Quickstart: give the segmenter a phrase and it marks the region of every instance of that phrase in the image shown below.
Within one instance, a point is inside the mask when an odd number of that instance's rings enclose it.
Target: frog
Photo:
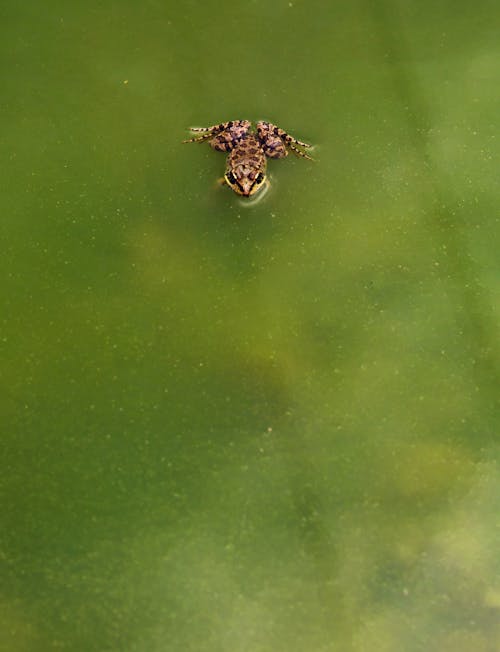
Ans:
[[[183,143],[202,142],[208,141],[214,150],[228,152],[225,173],[221,183],[228,185],[237,195],[248,198],[255,195],[269,184],[266,172],[268,158],[275,159],[286,157],[290,151],[298,156],[309,160],[313,160],[304,150],[313,146],[298,140],[279,127],[267,121],[257,121],[256,130],[252,131],[252,123],[247,120],[232,120],[208,127],[191,127],[190,131],[199,135],[183,141]]]

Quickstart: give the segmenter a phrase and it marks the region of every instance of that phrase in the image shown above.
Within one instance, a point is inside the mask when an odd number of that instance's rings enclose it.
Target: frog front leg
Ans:
[[[299,148],[311,148],[312,145],[305,143],[294,138],[282,129],[271,123],[261,121],[256,124],[258,138],[261,143],[267,157],[272,158],[282,158],[288,155],[288,148],[297,155],[312,161],[313,159]]]
[[[229,151],[233,149],[237,143],[241,141],[247,134],[251,125],[251,121],[243,120],[225,122],[206,128],[190,128],[191,132],[201,133],[202,135],[183,141],[184,143],[197,142],[203,142],[208,140],[212,148],[219,151]]]

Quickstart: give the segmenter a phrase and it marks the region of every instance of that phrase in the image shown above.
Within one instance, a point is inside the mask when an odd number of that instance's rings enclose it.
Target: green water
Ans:
[[[1,10],[1,297],[0,649],[9,652],[173,652],[494,652],[500,649],[499,423],[500,315],[498,4],[492,2],[320,1],[183,2],[16,2],[5,0]],[[248,206],[228,189],[215,187],[225,158],[205,145],[180,145],[188,126],[243,119],[268,119],[315,146],[315,163],[292,157],[269,163],[272,188],[261,202]]]

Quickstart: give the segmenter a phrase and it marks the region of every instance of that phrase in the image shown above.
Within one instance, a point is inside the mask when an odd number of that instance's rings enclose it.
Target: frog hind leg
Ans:
[[[184,143],[197,142],[203,142],[208,139],[212,148],[221,151],[229,151],[246,136],[251,125],[250,121],[244,120],[237,120],[225,122],[209,127],[200,127],[190,128],[191,132],[200,133],[202,135],[183,141]]]
[[[288,148],[295,154],[309,160],[314,160],[300,148],[311,148],[311,145],[294,138],[282,129],[271,123],[261,121],[256,124],[258,138],[262,144],[266,156],[273,158],[282,158],[288,155]]]

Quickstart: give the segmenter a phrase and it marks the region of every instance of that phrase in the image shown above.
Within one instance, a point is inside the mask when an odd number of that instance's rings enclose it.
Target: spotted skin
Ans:
[[[232,149],[227,159],[226,170],[224,178],[227,184],[238,194],[245,196],[250,196],[256,193],[263,185],[266,181],[266,170],[267,162],[265,153],[261,143],[253,134],[248,134],[245,138],[241,139]]]
[[[212,148],[219,151],[229,152],[227,159],[224,181],[239,195],[246,197],[252,196],[268,183],[266,175],[267,158],[285,158],[288,154],[288,150],[301,157],[312,160],[302,149],[310,148],[310,145],[294,138],[282,129],[271,123],[260,121],[256,123],[256,133],[251,130],[251,122],[243,120],[225,122],[206,128],[191,128],[192,132],[202,134],[182,142],[188,143],[208,141]]]
[[[258,138],[263,143],[265,155],[271,158],[282,158],[288,155],[288,148],[297,155],[310,160],[314,160],[298,147],[306,148],[310,148],[311,145],[295,139],[282,129],[271,123],[261,121],[256,124]]]

